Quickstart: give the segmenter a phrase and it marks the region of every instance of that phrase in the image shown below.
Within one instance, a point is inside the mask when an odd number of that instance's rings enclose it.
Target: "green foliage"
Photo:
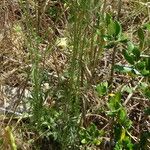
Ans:
[[[127,149],[132,150],[133,145],[129,136],[127,133],[128,130],[130,130],[132,123],[129,119],[127,115],[127,113],[125,107],[124,108],[121,102],[121,92],[117,92],[114,96],[110,97],[110,99],[108,104],[109,112],[108,110],[108,115],[112,117],[114,121],[113,122],[114,136],[114,140],[116,141],[115,148],[113,149],[117,150],[122,149]]]
[[[108,93],[108,83],[107,82],[103,82],[101,83],[96,86],[96,90],[99,96],[103,96],[106,95],[107,91]]]
[[[122,106],[121,101],[121,92],[116,93],[114,96],[111,96],[108,104],[108,107],[110,111],[109,110],[108,115],[113,116],[111,117],[116,117],[118,123],[125,127],[127,129],[129,129],[131,126],[131,121],[128,119],[126,109]]]
[[[123,44],[126,46],[127,44],[127,48],[125,49],[123,49],[122,53],[125,59],[131,66],[128,66],[132,68],[132,72],[134,70],[135,75],[137,73],[138,73],[137,75],[149,76],[150,75],[149,66],[150,62],[150,58],[148,57],[141,57],[141,46],[138,47],[133,44],[132,42],[128,41],[128,42]],[[144,39],[143,31],[141,28],[138,31],[138,35],[140,40],[140,44],[141,42],[143,45]]]
[[[116,72],[124,73],[136,75],[141,75],[140,72],[139,72],[135,69],[133,68],[135,67],[129,66],[119,65],[115,65],[114,67]]]
[[[120,22],[116,21],[118,20],[113,20],[111,16],[108,14],[106,14],[105,19],[105,24],[107,31],[105,35],[103,35],[105,40],[108,41],[108,46],[107,44],[106,48],[111,48],[115,46],[117,44],[118,44],[119,41],[125,40],[123,37],[122,32],[122,28]]]
[[[81,141],[81,142],[84,146],[85,144],[88,145],[95,145],[97,146],[101,144],[102,140],[102,135],[104,134],[103,131],[97,129],[97,128],[93,123],[88,126],[90,127],[84,128],[82,127],[79,132]]]
[[[103,17],[101,14],[101,2],[94,0],[85,0],[69,1],[67,0],[63,2],[68,9],[67,32],[68,43],[66,51],[68,55],[68,65],[66,70],[58,75],[59,76],[56,82],[56,86],[46,91],[43,90],[42,86],[45,82],[49,82],[48,72],[41,68],[42,56],[39,48],[43,40],[39,35],[38,28],[31,25],[35,20],[29,17],[28,11],[23,7],[26,15],[25,17],[28,30],[27,38],[27,46],[29,49],[32,66],[30,77],[32,86],[32,92],[30,100],[32,117],[31,120],[32,125],[39,135],[48,138],[52,137],[56,140],[60,142],[63,150],[74,149],[79,149],[80,143],[85,146],[93,145],[96,146],[101,144],[103,139],[104,134],[108,135],[103,131],[98,129],[95,124],[90,124],[87,128],[81,127],[81,123],[86,113],[84,101],[84,94],[88,92],[87,89],[93,86],[92,78],[95,72],[95,69],[99,61],[99,59],[104,50],[115,48],[119,46],[123,48],[121,53],[128,64],[127,65],[115,64],[113,67],[117,73],[123,73],[137,77],[141,76],[145,78],[147,82],[146,83],[142,82],[138,88],[146,98],[150,99],[150,87],[149,83],[150,73],[150,57],[142,57],[143,51],[145,47],[146,40],[144,32],[144,28],[150,31],[150,25],[146,23],[144,27],[140,27],[136,32],[140,43],[135,43],[129,40],[123,33],[121,24],[118,20],[114,20],[107,12]],[[148,133],[142,133],[140,141],[137,145],[133,145],[132,141],[129,134],[131,130],[132,123],[127,114],[127,109],[123,104],[122,98],[123,92],[132,93],[133,89],[126,85],[120,90],[114,94],[109,92],[110,88],[107,81],[100,82],[102,83],[97,84],[95,89],[100,99],[105,97],[109,99],[107,104],[108,108],[107,115],[110,119],[111,124],[112,134],[110,138],[114,139],[115,143],[114,150],[131,150],[135,147],[142,148],[146,148]],[[57,22],[60,13],[57,8],[57,5],[52,7],[49,7],[46,13],[56,22]],[[45,99],[51,94],[55,97],[57,106],[48,108],[44,106]],[[150,108],[145,108],[145,114],[150,116]],[[47,49],[52,49],[54,44],[51,42]]]
[[[127,114],[126,109],[122,104],[121,99],[121,91],[120,91],[115,94],[116,95],[110,97],[108,105],[109,110],[107,114],[113,118],[113,122],[112,122],[114,130],[114,138],[116,142],[114,150],[128,149],[131,150],[136,147],[136,148],[140,149],[145,149],[147,144],[147,138],[149,134],[142,133],[141,140],[138,146],[134,145],[133,144],[128,133],[131,127],[132,123],[129,119]],[[116,44],[122,44],[124,45],[124,49],[122,51],[122,55],[123,55],[125,59],[129,64],[128,66],[120,65],[115,65],[115,71],[122,73],[126,73],[131,75],[142,76],[146,78],[150,78],[150,58],[148,57],[141,57],[142,53],[142,49],[144,48],[145,40],[144,32],[142,28],[139,28],[137,31],[138,37],[140,42],[138,47],[132,42],[128,40],[124,41],[125,42],[120,41]],[[145,96],[145,97],[149,99],[150,98],[150,94],[149,81],[146,83],[142,82],[139,87],[139,88]],[[111,26],[107,26],[112,29],[111,33],[109,32],[108,31],[109,35],[116,33],[114,22],[112,24],[112,21],[108,21],[109,16],[108,15],[107,21],[110,25]],[[149,107],[142,111],[144,111],[146,115],[150,115]],[[113,39],[109,38],[109,42],[110,44]],[[131,90],[132,89],[126,89],[130,94]],[[116,45],[110,45],[112,46],[108,48],[111,48],[115,46]],[[150,26],[146,25],[147,29]],[[123,88],[122,93],[124,90]]]

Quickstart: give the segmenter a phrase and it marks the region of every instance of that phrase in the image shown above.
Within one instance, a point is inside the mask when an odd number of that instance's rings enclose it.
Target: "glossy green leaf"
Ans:
[[[144,76],[149,76],[150,75],[150,71],[145,69],[145,67],[142,71],[141,69],[141,74]]]
[[[81,142],[82,144],[86,144],[87,142],[87,140],[86,139],[82,139]]]
[[[103,82],[101,83],[96,86],[96,90],[99,96],[102,96],[106,94],[108,89],[108,83],[107,82]]]
[[[113,36],[116,32],[116,26],[114,21],[112,20],[111,20],[108,26],[108,35],[109,35]]]
[[[134,65],[134,58],[128,54],[129,53],[125,50],[122,51],[124,52],[122,52],[124,56],[124,57],[128,62],[129,63],[132,65]]]
[[[111,97],[108,104],[109,108],[113,111],[117,111],[115,110],[119,111],[120,107],[121,95],[121,94],[122,93],[118,92],[114,95],[116,96]]]
[[[140,58],[140,54],[141,54],[140,50],[136,47],[134,47],[132,51],[132,52],[134,55],[136,59],[134,60],[138,61]]]
[[[122,29],[121,24],[117,21],[110,20],[110,23],[108,25],[108,35],[110,35],[114,37],[116,37],[120,35],[121,35],[122,31]]]
[[[131,52],[132,52],[132,51],[134,48],[134,44],[133,43],[129,41],[128,43],[127,41],[127,50]]]
[[[125,73],[127,73],[131,75],[131,74],[134,75],[141,75],[141,73],[137,70],[133,68],[135,67],[130,66],[116,65],[115,64],[114,68],[116,72]]]
[[[132,72],[133,68],[129,66],[130,67],[126,66],[120,65],[115,65],[114,67],[115,71],[123,73],[127,73]]]
[[[127,116],[126,112],[124,108],[121,108],[119,112],[119,120],[122,124],[127,118]]]
[[[98,146],[99,144],[100,146],[101,142],[99,139],[95,138],[93,141],[93,144]]]
[[[126,131],[123,127],[121,134],[120,141],[123,141],[125,139],[126,135]]]
[[[115,36],[117,36],[121,35],[122,31],[122,29],[121,24],[117,21],[113,22],[115,23]]]

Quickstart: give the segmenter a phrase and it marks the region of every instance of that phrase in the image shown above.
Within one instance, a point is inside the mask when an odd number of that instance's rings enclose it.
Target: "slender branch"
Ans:
[[[112,86],[114,75],[114,71],[115,59],[117,46],[114,46],[112,56],[112,61],[111,70],[109,82],[110,90],[110,94],[112,90]],[[118,0],[118,7],[117,20],[119,20],[119,18],[121,11],[122,0]]]

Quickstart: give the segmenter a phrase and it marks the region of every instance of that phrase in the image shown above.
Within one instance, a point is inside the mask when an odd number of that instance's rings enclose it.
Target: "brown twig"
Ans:
[[[124,101],[123,105],[125,106],[129,101],[133,95],[134,91],[136,91],[137,88],[144,78],[145,77],[142,77],[136,86],[133,88],[133,92],[129,94],[125,101]]]

